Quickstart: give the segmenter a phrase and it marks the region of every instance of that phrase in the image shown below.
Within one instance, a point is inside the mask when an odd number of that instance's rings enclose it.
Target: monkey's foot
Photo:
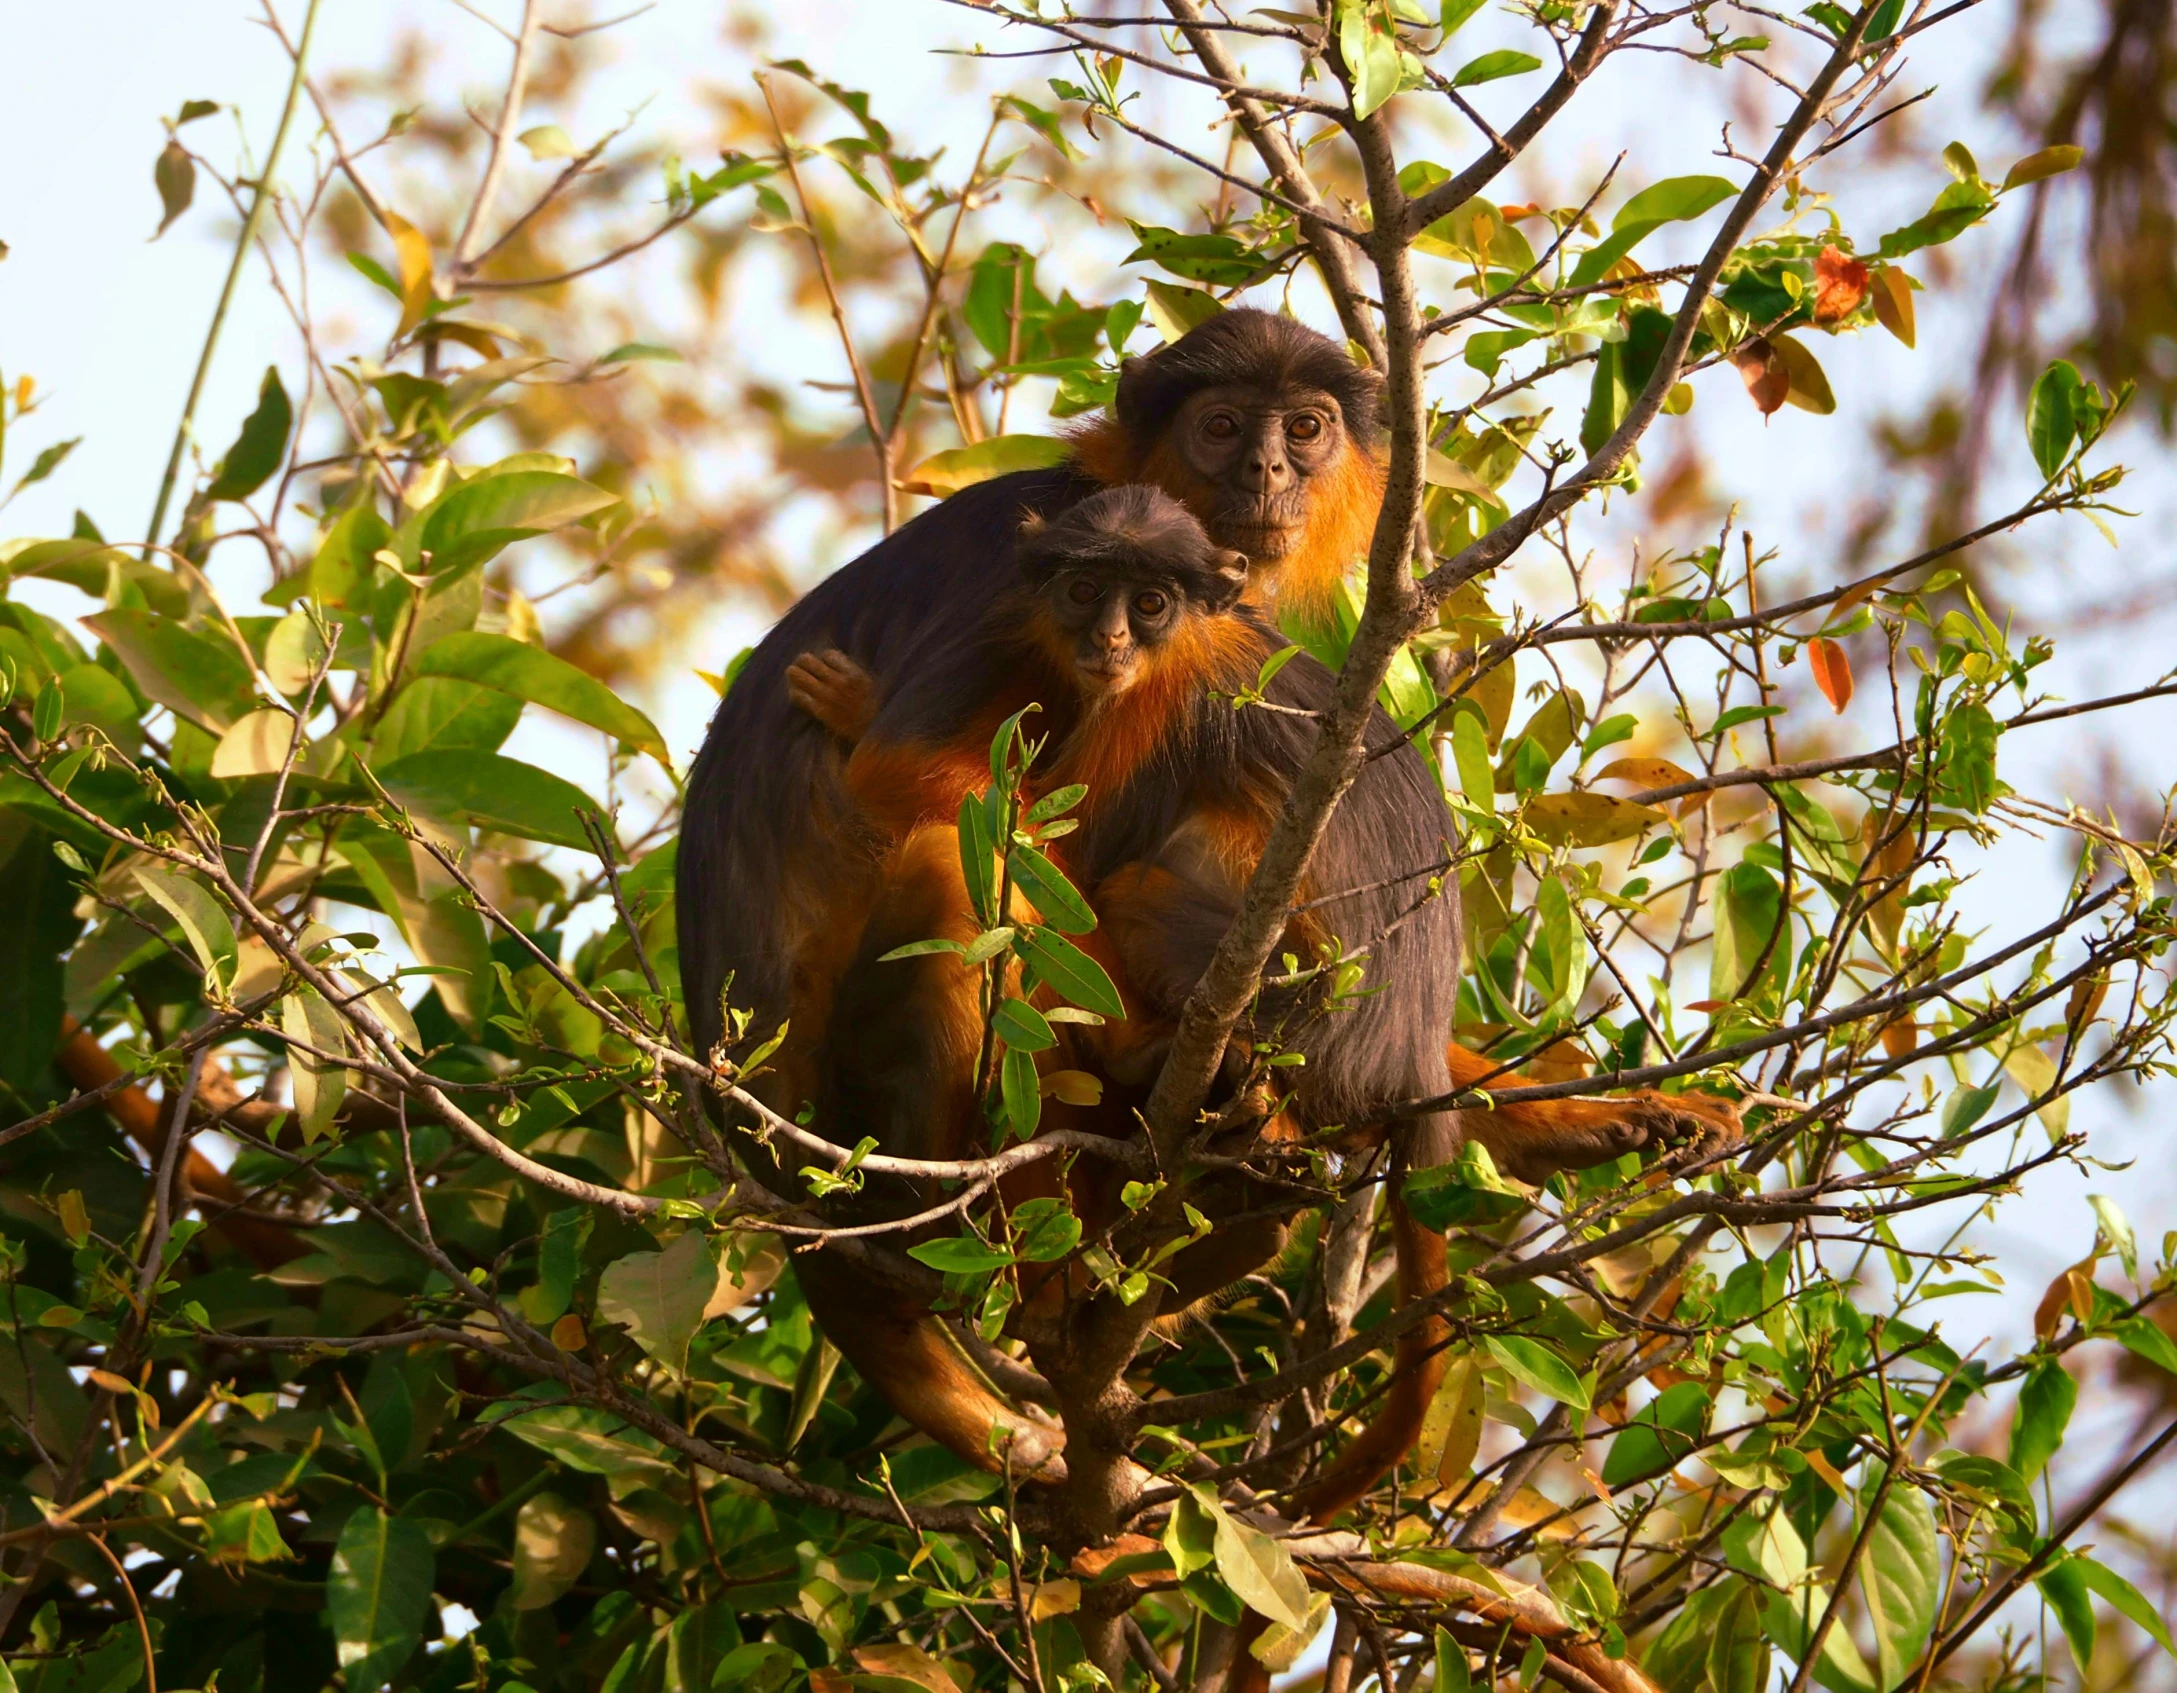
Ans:
[[[849,744],[859,741],[876,714],[877,696],[875,678],[852,659],[836,649],[825,648],[803,654],[790,663],[786,675],[786,690],[793,703]]]
[[[1629,1122],[1641,1131],[1640,1149],[1665,1149],[1674,1164],[1698,1163],[1743,1141],[1743,1132],[1736,1108],[1725,1101],[1707,1096],[1642,1093],[1627,1101]]]

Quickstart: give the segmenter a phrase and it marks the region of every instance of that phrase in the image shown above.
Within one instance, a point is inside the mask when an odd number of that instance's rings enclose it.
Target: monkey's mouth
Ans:
[[[1133,653],[1122,654],[1083,654],[1076,659],[1077,674],[1085,691],[1093,694],[1118,692],[1129,686],[1135,677],[1135,661]]]
[[[1243,508],[1225,510],[1218,524],[1217,542],[1242,552],[1255,563],[1272,562],[1282,559],[1298,547],[1305,529],[1305,509],[1288,510],[1251,505]]]

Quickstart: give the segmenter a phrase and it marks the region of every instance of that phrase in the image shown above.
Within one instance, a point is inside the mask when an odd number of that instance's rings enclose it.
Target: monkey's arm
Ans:
[[[1498,1168],[1518,1180],[1537,1186],[1561,1171],[1586,1169],[1634,1151],[1683,1146],[1706,1152],[1737,1143],[1742,1133],[1735,1109],[1724,1101],[1692,1094],[1671,1096],[1644,1090],[1620,1098],[1566,1099],[1507,1102],[1490,1111],[1466,1110],[1459,1112],[1461,1133],[1487,1147]],[[1499,1061],[1450,1042],[1445,1056],[1456,1087],[1514,1088],[1531,1082]]]

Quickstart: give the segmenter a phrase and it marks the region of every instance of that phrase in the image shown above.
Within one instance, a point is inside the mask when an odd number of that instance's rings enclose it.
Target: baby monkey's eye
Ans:
[[[1100,588],[1093,580],[1086,578],[1075,578],[1066,589],[1067,597],[1074,605],[1086,607],[1094,604],[1102,597]]]
[[[1156,618],[1163,614],[1169,603],[1168,596],[1159,591],[1148,590],[1135,595],[1133,602],[1135,612],[1145,618]]]
[[[1300,441],[1313,441],[1323,433],[1324,423],[1320,416],[1310,413],[1304,413],[1289,419],[1287,426],[1287,432],[1290,438]]]

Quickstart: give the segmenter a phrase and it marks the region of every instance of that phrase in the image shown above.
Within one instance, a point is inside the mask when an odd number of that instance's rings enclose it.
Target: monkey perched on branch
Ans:
[[[955,819],[962,797],[987,783],[992,734],[1024,707],[1039,705],[1051,753],[1032,781],[1038,793],[1084,784],[1075,833],[1049,845],[1102,921],[1091,945],[1119,985],[1129,1017],[1069,1045],[1113,1085],[1086,1127],[1126,1135],[1185,1001],[1229,921],[1330,698],[1335,678],[1305,656],[1279,668],[1255,705],[1238,705],[1282,640],[1243,593],[1246,559],[1214,545],[1187,508],[1152,487],[1097,492],[1055,519],[1027,518],[1018,546],[1022,583],[963,638],[937,649],[885,699],[870,675],[837,650],[804,655],[787,671],[790,696],[852,748],[844,783],[878,855],[868,919],[835,987],[829,1036],[814,1052],[818,1122],[836,1134],[873,1135],[892,1153],[942,1160],[973,1156],[984,1140],[976,1064],[983,1029],[978,975],[949,954],[888,958],[896,947],[934,938],[968,944],[982,928],[963,881]],[[1452,823],[1423,757],[1409,745],[1367,766],[1331,820],[1285,940],[1293,955],[1322,965],[1262,994],[1250,1031],[1302,1056],[1291,1100],[1258,1128],[1263,1140],[1288,1143],[1330,1133],[1346,1149],[1381,1143],[1392,1107],[1452,1090],[1446,1043],[1460,966],[1456,883],[1445,878]],[[1023,1428],[992,1391],[968,1383],[942,1332],[913,1301],[886,1302],[815,1252],[798,1265],[813,1308],[835,1340],[901,1412],[975,1462],[989,1463],[994,1430],[1026,1443],[1049,1474],[1049,1430]],[[1393,1134],[1391,1214],[1403,1297],[1435,1292],[1445,1281],[1444,1241],[1412,1221],[1396,1191],[1399,1172],[1448,1160],[1471,1134],[1521,1173],[1589,1164],[1688,1125],[1689,1113],[1650,1098],[1631,1110],[1581,1100],[1415,1118]],[[1168,1314],[1257,1270],[1285,1244],[1284,1208],[1257,1184],[1222,1177],[1197,1188],[1197,1204],[1222,1226],[1166,1263]],[[1410,1330],[1384,1410],[1302,1500],[1323,1517],[1360,1495],[1412,1444],[1441,1366],[1442,1324]],[[1093,1230],[1117,1211],[1090,1174],[1075,1199]],[[891,1211],[904,1216],[931,1203],[927,1193]],[[1322,1003],[1342,965],[1338,1009]]]

